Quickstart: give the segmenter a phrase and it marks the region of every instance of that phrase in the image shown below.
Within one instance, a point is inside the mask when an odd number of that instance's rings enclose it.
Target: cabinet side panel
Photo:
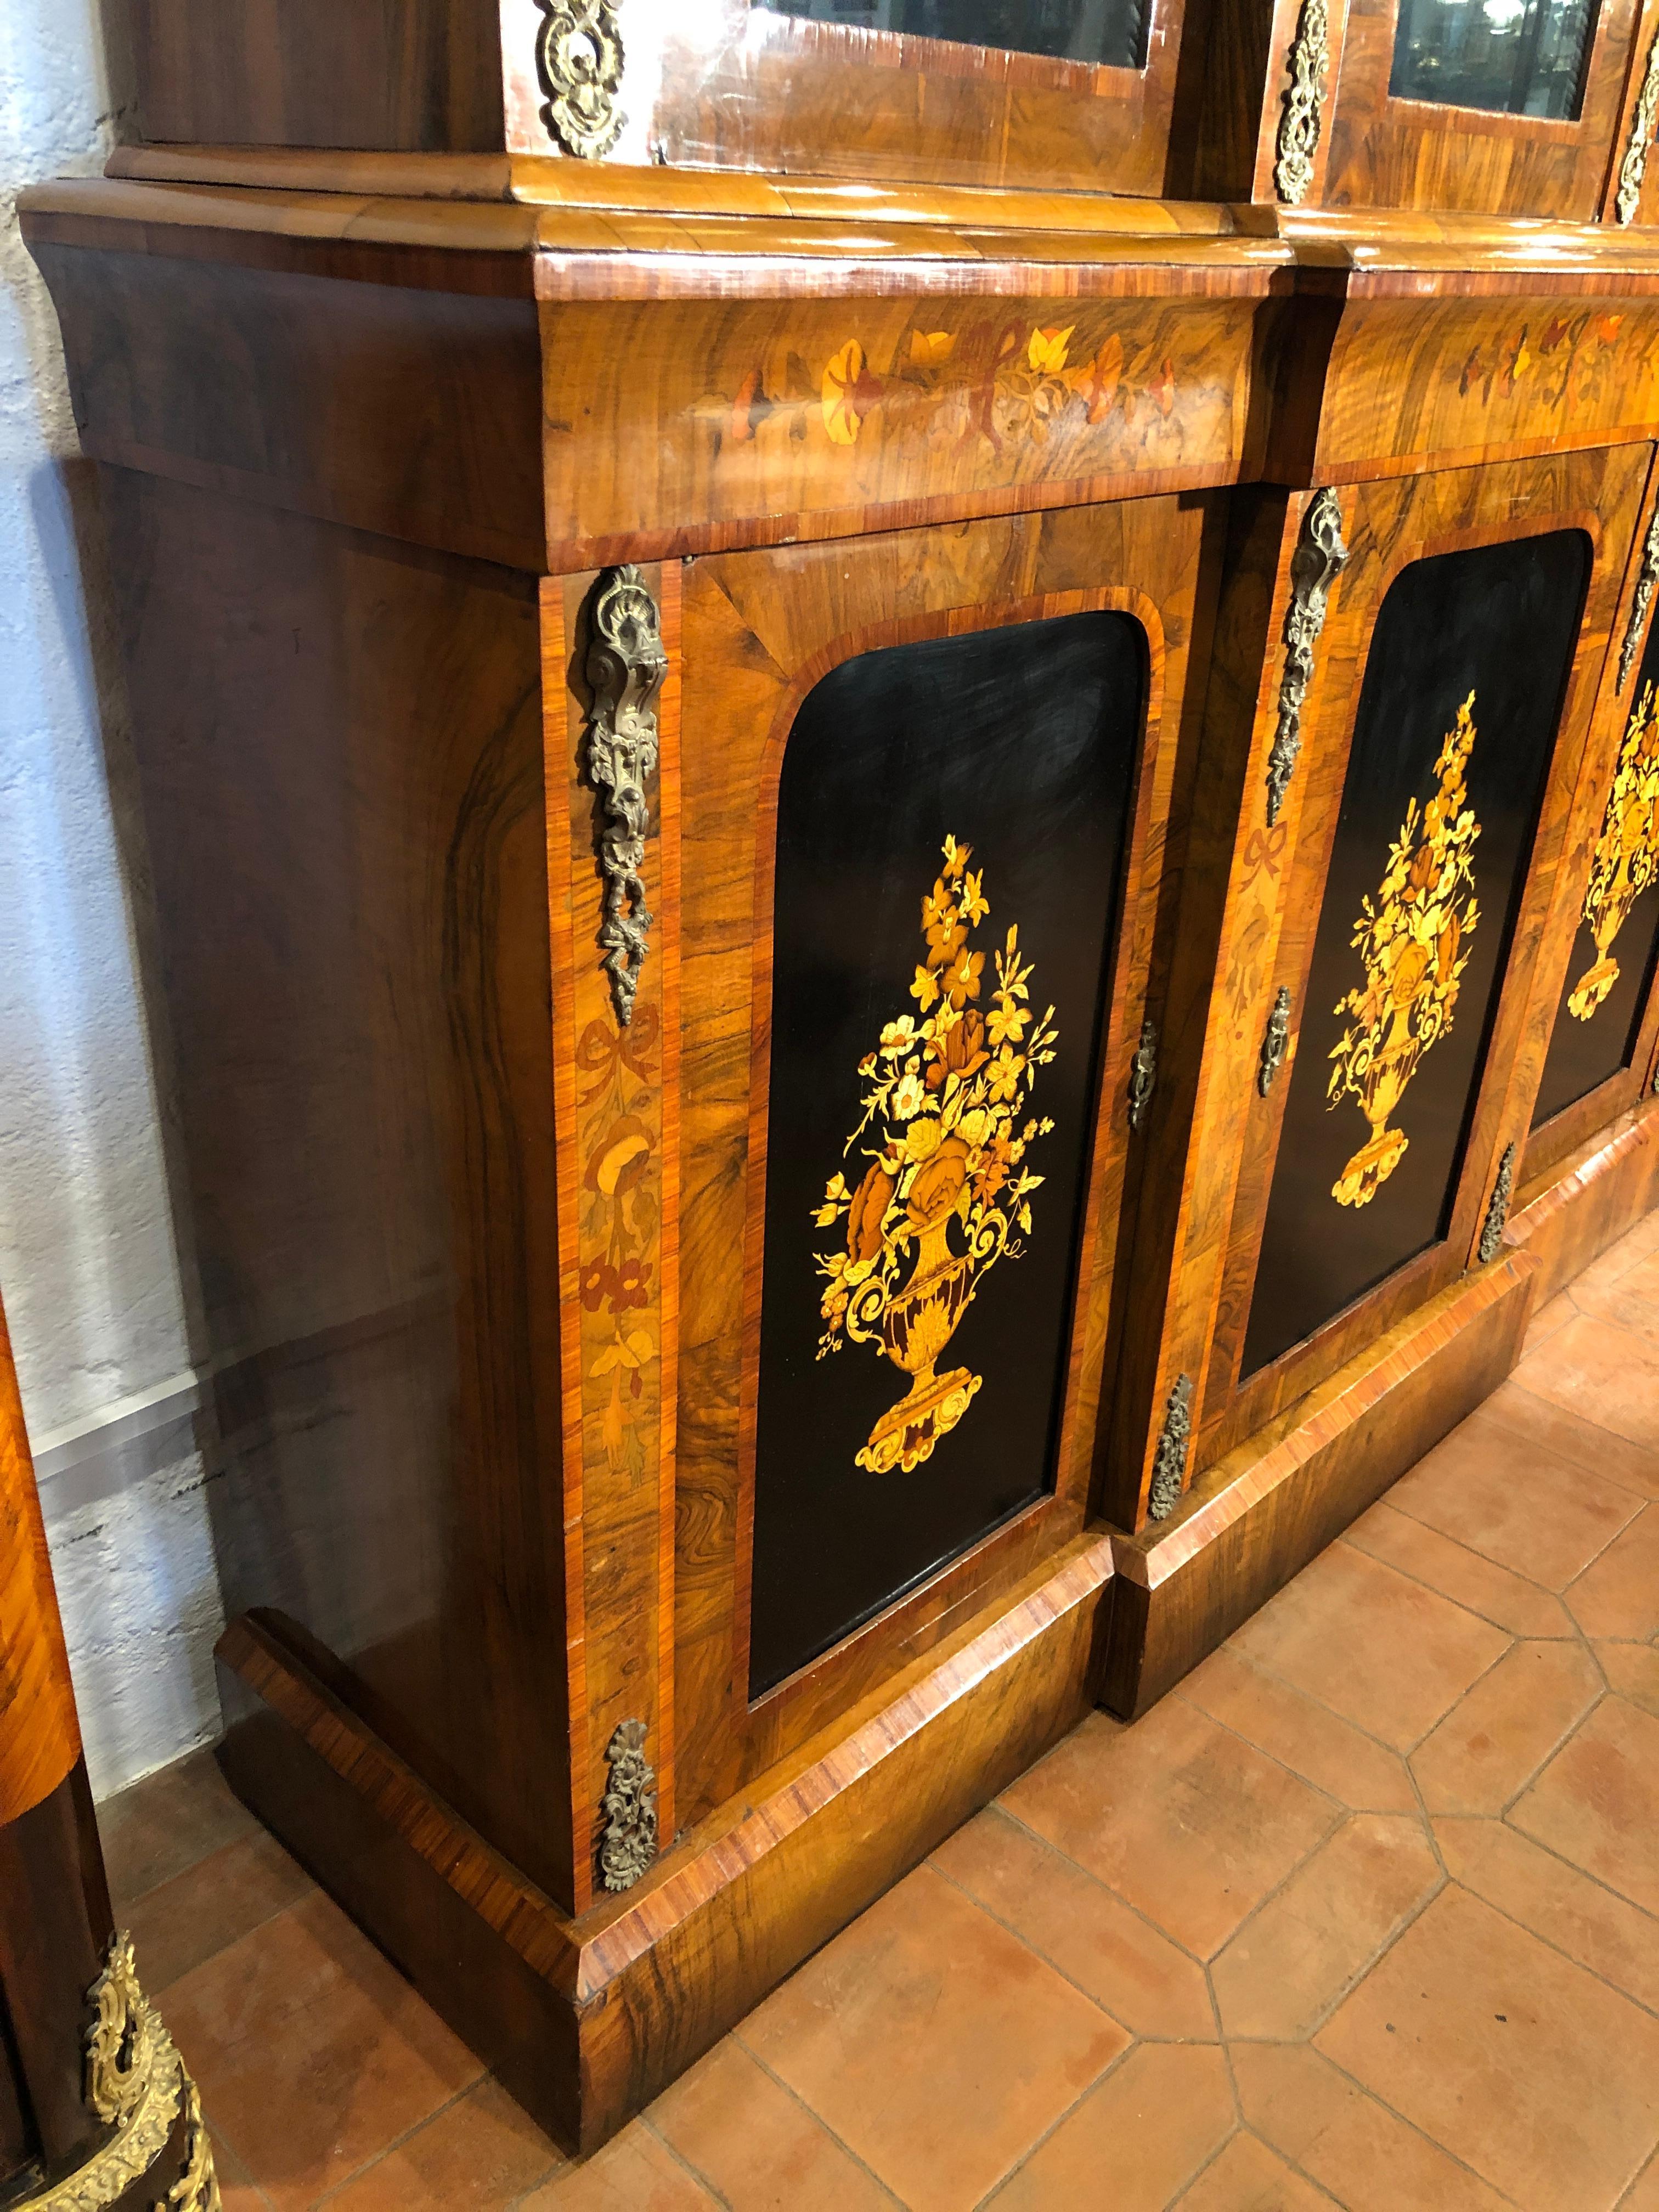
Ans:
[[[106,36],[131,131],[140,140],[416,151],[489,152],[504,145],[499,20],[494,0],[104,0]]]
[[[552,1084],[538,623],[534,579],[120,471],[106,473],[155,923],[153,1018],[170,1082],[173,1204],[202,1370],[215,1533],[228,1612],[263,1608],[337,1669],[340,1694],[480,1832],[555,1895],[568,1896]]]

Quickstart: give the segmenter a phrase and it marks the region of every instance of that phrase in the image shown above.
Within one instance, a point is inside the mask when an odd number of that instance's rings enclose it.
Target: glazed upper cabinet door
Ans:
[[[1347,0],[1320,196],[1324,206],[1415,208],[1589,221],[1597,214],[1623,103],[1636,24],[1638,0],[1532,0],[1503,9],[1468,7],[1455,0]]]
[[[1143,1021],[1202,550],[1218,510],[1188,496],[693,562],[684,569],[679,1508],[677,1701],[684,1818],[771,1762],[1078,1534],[1086,1512],[1110,1319],[1121,1189],[1156,1077]]]
[[[1601,665],[1622,586],[1649,456],[1639,450],[1585,453],[1382,481],[1294,501],[1278,539],[1257,550],[1275,580],[1253,718],[1240,728],[1242,806],[1227,832],[1229,886],[1208,1001],[1202,1079],[1167,1285],[1149,1281],[1135,1311],[1160,1316],[1118,1391],[1146,1426],[1121,1436],[1110,1492],[1114,1515],[1134,1526],[1145,1510],[1160,1416],[1183,1375],[1193,1395],[1194,1470],[1207,1466],[1474,1262],[1506,1154],[1510,1185],[1529,1122],[1547,1036],[1530,999],[1560,865],[1593,799],[1582,772]]]
[[[750,5],[750,0],[690,0],[639,16],[595,3],[591,15],[621,32],[623,64],[613,99],[612,159],[806,176],[1083,189],[1157,194],[1163,188],[1186,0],[877,0],[850,9],[823,0]],[[529,155],[559,150],[560,106],[548,94],[551,0],[502,0],[507,149]]]

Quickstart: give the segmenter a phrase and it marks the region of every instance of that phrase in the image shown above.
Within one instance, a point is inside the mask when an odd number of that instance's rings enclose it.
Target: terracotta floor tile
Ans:
[[[1115,1894],[994,1805],[962,1828],[933,1854],[933,1863],[1134,2033],[1170,2039],[1214,2039],[1217,2031],[1205,1975],[1199,1965]]]
[[[1593,1638],[1645,1643],[1659,1633],[1659,1505],[1649,1505],[1566,1591],[1566,1604],[1585,1633]]]
[[[1024,1824],[1055,1844],[1200,1958],[1212,1956],[1244,1918],[1335,1824],[1335,1808],[1297,1778],[1183,1701],[1168,1698],[1132,1728],[1111,1731],[1090,1718],[1033,1771],[1005,1792],[1002,1802]]]
[[[741,2025],[739,2040],[802,2099],[914,2212],[958,2212],[988,2190],[1129,2045],[1127,2033],[939,1874],[921,1866],[802,1967]]]
[[[1510,1376],[1479,1408],[1485,1417],[1558,1453],[1578,1467],[1649,1498],[1659,1497],[1659,1452],[1638,1445],[1572,1411],[1526,1389]]]
[[[1236,2126],[1236,2107],[1220,2051],[1200,2046],[1149,2044],[1139,2046],[1056,2129],[992,2201],[996,2212],[1164,2212]]]
[[[1483,1819],[1452,1818],[1432,1822],[1436,1838],[1451,1878],[1642,2004],[1659,2014],[1659,1919],[1655,1919],[1503,1823]]]
[[[1577,1311],[1569,1291],[1565,1290],[1557,1293],[1534,1316],[1522,1340],[1522,1354],[1533,1349],[1559,1328]]]
[[[1514,1376],[1523,1387],[1573,1411],[1646,1449],[1659,1448],[1659,1343],[1631,1329],[1581,1314],[1518,1364]]]
[[[1349,2212],[1504,2212],[1508,2201],[1306,2046],[1240,2044],[1231,2054],[1244,2120],[1322,2185]]]
[[[1338,1543],[1317,1558],[1234,1635],[1234,1646],[1386,1743],[1403,1752],[1423,1736],[1509,1645],[1504,1632],[1349,1546]]]
[[[1630,1703],[1659,1717],[1659,1647],[1618,1643],[1599,1643],[1593,1647],[1611,1688]]]
[[[1329,2198],[1297,2174],[1255,2136],[1240,2132],[1177,2201],[1181,2212],[1328,2212]]]
[[[213,2148],[216,2178],[220,2187],[222,2212],[270,2212],[270,2198],[251,2180],[231,2146],[218,2130],[211,2114],[204,2113]]]
[[[1617,1483],[1572,1466],[1554,1450],[1478,1413],[1471,1415],[1394,1486],[1389,1495],[1390,1505],[1499,1565],[1551,1590],[1563,1591],[1635,1516],[1641,1501]]]
[[[1656,2155],[1621,2203],[1619,2212],[1659,2212],[1659,2155]]]
[[[553,2170],[563,2170],[568,2162],[496,2081],[487,2077],[328,2198],[329,2212],[502,2212]]]
[[[317,1893],[270,1921],[175,1983],[167,1995],[166,2020],[202,2090],[204,2104],[251,2174],[280,2212],[300,2212],[449,2100],[481,2073],[477,2063],[331,1902]]]
[[[314,1890],[311,1879],[268,1832],[258,1831],[215,1852],[189,1870],[161,1884],[124,1909],[123,1921],[133,1937],[140,1974],[149,1994],[159,1997],[173,1981]]]
[[[1513,1799],[1602,1692],[1599,1670],[1581,1643],[1528,1642],[1515,1644],[1470,1690],[1411,1756],[1411,1764],[1429,1813],[1498,1814]]]
[[[734,2212],[880,2212],[896,2201],[787,2090],[780,2087],[741,2045],[728,2038],[656,2101],[649,2113],[651,2125]]]
[[[1535,1639],[1571,1638],[1576,1629],[1560,1598],[1382,1500],[1347,1528],[1342,1540],[1432,1589],[1512,1635]]]
[[[118,1911],[228,1844],[264,1832],[226,1784],[211,1750],[191,1754],[100,1805],[97,1816],[112,1900]]]
[[[1419,1802],[1404,1761],[1299,1690],[1255,1667],[1230,1643],[1216,1650],[1179,1685],[1177,1693],[1353,1811],[1416,1811]]]
[[[1455,1886],[1433,1901],[1318,2034],[1316,2047],[1529,2212],[1607,2212],[1659,2142],[1659,2022]]]
[[[1651,1912],[1659,1912],[1659,1719],[1615,1697],[1608,1697],[1597,1707],[1509,1814],[1513,1825]]]
[[[1285,2040],[1306,2036],[1388,1940],[1439,1886],[1443,1877],[1419,1817],[1363,1814],[1350,1820],[1248,1921],[1212,1964],[1212,1981],[1226,2036]]]
[[[696,2179],[642,2121],[635,2121],[599,2152],[580,2166],[572,2166],[521,2200],[516,2212],[712,2212],[720,2201]]]
[[[1601,1276],[1592,1267],[1574,1291],[1574,1303],[1579,1310],[1645,1336],[1651,1341],[1659,1339],[1659,1255],[1650,1252],[1611,1278]]]

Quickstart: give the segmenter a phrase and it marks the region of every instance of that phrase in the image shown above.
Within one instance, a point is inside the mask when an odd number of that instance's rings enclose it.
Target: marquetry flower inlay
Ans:
[[[1638,898],[1659,878],[1659,719],[1652,684],[1644,684],[1626,728],[1594,856],[1583,910],[1583,923],[1592,933],[1599,958],[1577,981],[1568,1000],[1569,1011],[1580,1021],[1588,1022],[1613,988],[1621,970],[1611,951]]]
[[[1480,920],[1471,857],[1480,828],[1467,801],[1466,768],[1477,736],[1472,691],[1461,707],[1436,762],[1437,790],[1422,811],[1412,798],[1399,838],[1392,845],[1376,902],[1364,896],[1352,941],[1364,966],[1364,981],[1345,994],[1334,1010],[1351,1022],[1334,1049],[1328,1096],[1333,1108],[1346,1095],[1356,1099],[1372,1133],[1349,1161],[1332,1190],[1340,1203],[1357,1207],[1369,1202],[1408,1148],[1407,1134],[1388,1125],[1425,1054],[1449,1029],[1468,959],[1467,943]]]
[[[909,986],[915,1008],[889,1021],[860,1068],[862,1114],[842,1152],[866,1164],[831,1176],[813,1218],[821,1229],[846,1222],[844,1246],[817,1255],[823,1288],[820,1358],[849,1343],[872,1343],[912,1381],[908,1394],[879,1418],[856,1462],[876,1474],[918,1466],[963,1416],[983,1380],[963,1367],[939,1373],[936,1364],[988,1272],[1002,1258],[1019,1258],[1032,1226],[1031,1197],[1045,1179],[1029,1165],[1030,1147],[1054,1125],[1027,1110],[1038,1070],[1057,1057],[1054,1007],[1037,1016],[1030,998],[1033,966],[1021,953],[1017,924],[988,953],[975,940],[991,911],[981,869],[972,868],[972,848],[945,837],[943,869],[921,906],[926,954]]]

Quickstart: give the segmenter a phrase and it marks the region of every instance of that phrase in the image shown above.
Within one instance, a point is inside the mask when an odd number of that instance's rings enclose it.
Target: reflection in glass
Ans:
[[[1401,0],[1389,90],[1393,96],[1482,110],[1558,119],[1576,119],[1580,112],[1584,70],[1595,18],[1594,0]]]
[[[776,12],[865,30],[885,31],[1117,67],[1139,69],[1144,64],[1146,0],[799,0],[799,4],[783,5],[777,0],[757,0]]]

